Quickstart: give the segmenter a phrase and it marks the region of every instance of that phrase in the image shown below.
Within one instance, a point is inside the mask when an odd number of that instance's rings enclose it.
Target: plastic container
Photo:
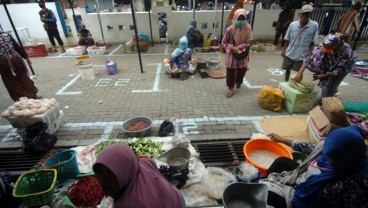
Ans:
[[[79,47],[70,48],[66,50],[67,55],[70,56],[81,56],[87,52],[85,51],[87,51],[85,46],[77,46]]]
[[[59,183],[62,183],[68,180],[73,178],[79,174],[79,171],[77,162],[76,158],[77,152],[74,150],[67,150],[59,152],[58,152],[52,155],[48,158],[42,163],[42,167],[46,169],[56,169],[58,174],[57,178]]]
[[[88,46],[87,51],[90,56],[97,55],[103,55],[106,49],[106,47],[104,46],[100,47],[94,46],[93,47],[89,47]]]
[[[35,170],[27,172],[21,175],[17,180],[12,193],[14,197],[19,198],[29,207],[40,207],[44,205],[51,205],[53,198],[56,181],[58,175],[56,170],[52,169],[46,170]]]
[[[135,117],[137,118],[132,118],[124,122],[122,130],[127,133],[130,137],[142,137],[147,135],[150,134],[152,125],[152,120],[150,118],[144,117]],[[149,126],[146,128],[141,130],[135,131],[130,131],[126,129],[132,124],[132,123],[137,121],[141,121],[142,120],[148,122]]]
[[[253,161],[250,157],[249,153],[256,150],[264,150],[269,151],[280,156],[281,157],[286,157],[292,159],[293,159],[293,157],[289,149],[284,146],[283,145],[273,141],[266,139],[253,139],[245,143],[243,150],[246,160],[246,162],[248,162],[254,165],[260,172],[262,174],[266,176],[267,174],[267,170],[268,168],[262,166]]]
[[[251,179],[248,177],[241,176],[240,166],[236,166],[233,171],[233,175],[235,176],[239,183],[240,182],[244,182],[248,183],[252,182],[253,183],[257,183],[262,176],[260,173],[258,173],[256,178],[252,179]]]
[[[81,76],[81,79],[84,80],[91,80],[96,78],[95,75],[94,69],[93,68],[93,64],[87,64],[85,65],[80,65],[78,66],[79,72]]]
[[[114,75],[118,73],[117,66],[116,62],[111,60],[112,61],[106,61],[106,71],[108,75]]]

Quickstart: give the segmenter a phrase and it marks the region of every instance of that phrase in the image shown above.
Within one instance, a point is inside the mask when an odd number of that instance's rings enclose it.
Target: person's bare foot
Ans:
[[[227,99],[228,98],[232,97],[234,93],[232,89],[229,89],[226,95]]]

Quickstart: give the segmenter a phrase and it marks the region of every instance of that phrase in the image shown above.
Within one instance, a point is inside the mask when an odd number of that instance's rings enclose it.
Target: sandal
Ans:
[[[229,90],[226,95],[227,98],[229,98],[233,96],[234,92],[231,90]]]

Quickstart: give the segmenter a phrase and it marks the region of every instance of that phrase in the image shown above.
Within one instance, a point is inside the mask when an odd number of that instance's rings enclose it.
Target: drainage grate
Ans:
[[[233,139],[231,140],[227,139],[222,140],[210,141],[192,141],[191,143],[196,150],[200,155],[200,159],[204,164],[206,166],[234,166],[238,165],[242,162],[245,161],[245,157],[243,153],[243,147],[247,140],[245,139]]]
[[[6,170],[12,174],[15,178],[18,178],[23,173],[32,169],[36,169],[40,167],[41,163],[48,157],[53,153],[51,152],[31,155],[25,154],[22,150],[16,149],[8,149],[4,150],[0,150],[0,169],[2,169]],[[59,148],[52,150],[55,152],[59,150],[67,149],[67,147],[61,147],[63,148]]]

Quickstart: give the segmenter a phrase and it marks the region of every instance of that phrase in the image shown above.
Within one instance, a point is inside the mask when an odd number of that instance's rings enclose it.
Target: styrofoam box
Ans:
[[[61,110],[60,115],[55,122],[51,125],[49,125],[48,129],[45,131],[50,134],[55,134],[56,132],[64,122],[63,120],[64,116],[63,110],[62,112]]]
[[[103,55],[106,49],[106,47],[104,46],[100,47],[88,47],[87,49],[88,53],[90,56],[95,55]]]
[[[312,141],[318,142],[324,140],[326,137],[319,135],[317,130],[313,123],[312,118],[309,116],[307,116],[307,124],[308,128],[307,128],[309,139]]]
[[[66,52],[68,56],[80,56],[86,53],[86,47],[84,46],[78,46],[76,47],[67,49]]]
[[[60,115],[59,103],[57,103],[57,104],[44,113],[42,114],[29,117],[8,117],[7,119],[11,125],[15,128],[25,128],[28,126],[38,122],[43,122],[47,123],[48,126],[52,125],[59,117]]]

